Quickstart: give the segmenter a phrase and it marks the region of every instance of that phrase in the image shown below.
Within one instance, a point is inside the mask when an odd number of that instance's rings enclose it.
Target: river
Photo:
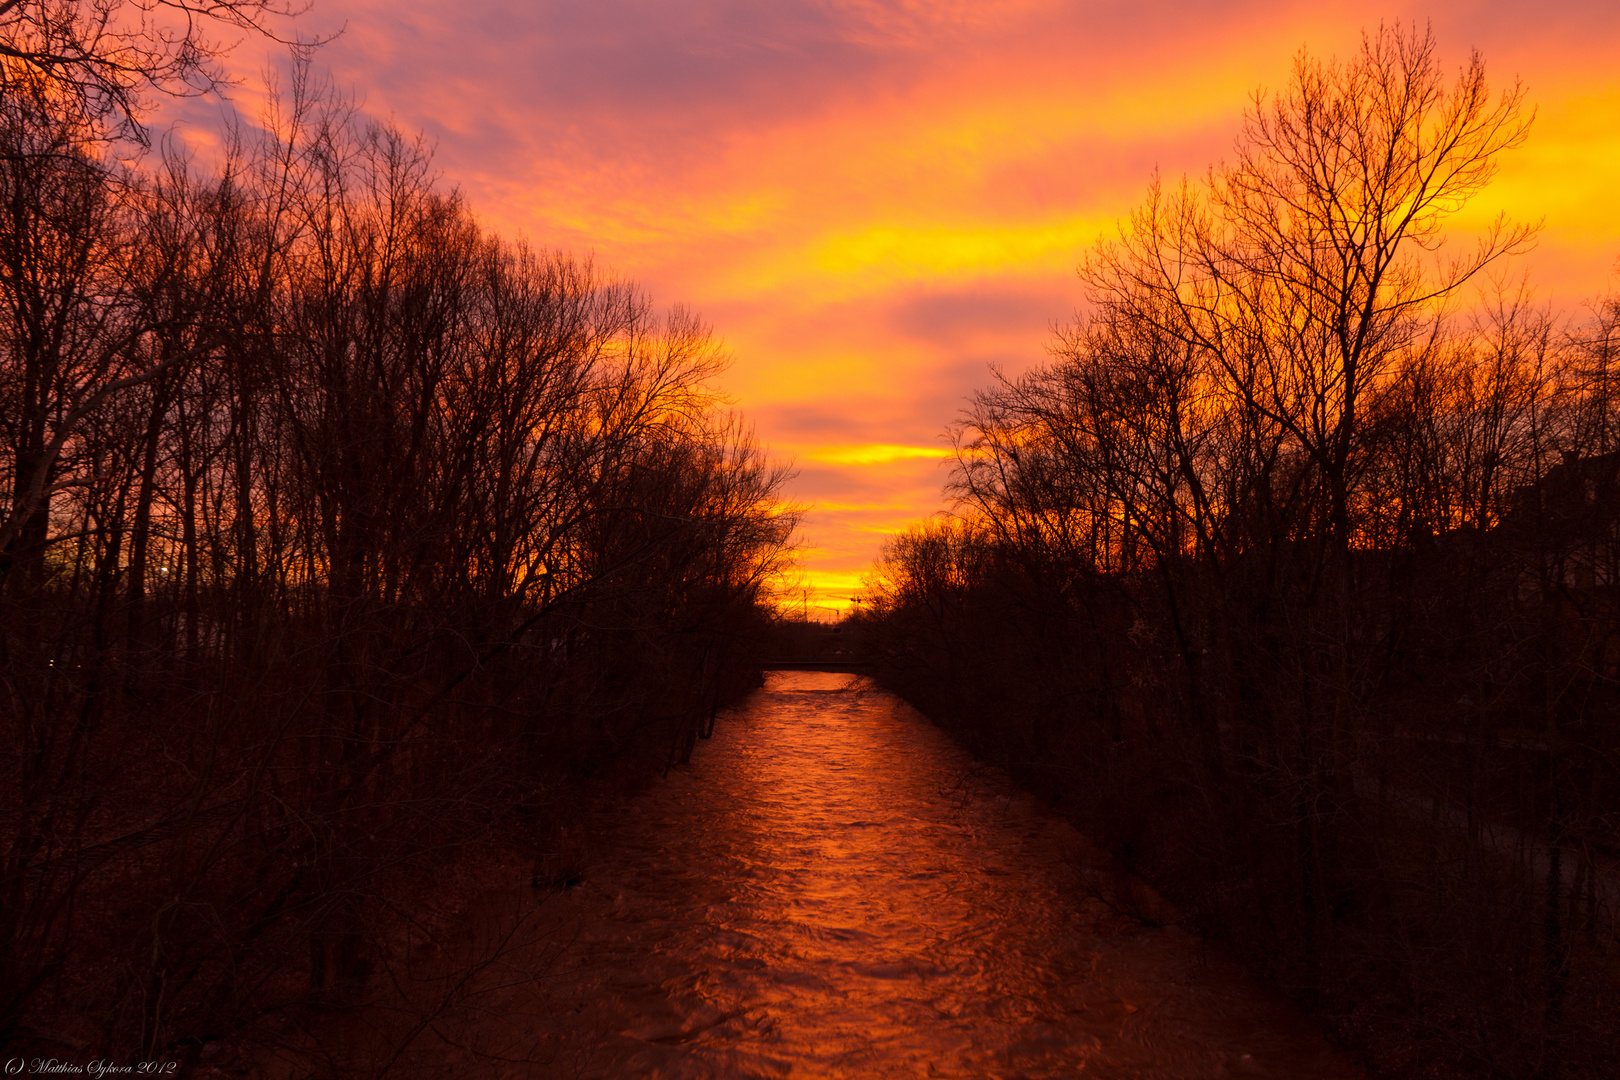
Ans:
[[[1304,1080],[1360,1077],[1288,1002],[1261,988],[1178,929],[1143,927],[1084,897],[1076,867],[1093,858],[1083,838],[993,771],[977,767],[951,739],[899,700],[853,675],[779,671],[699,749],[693,763],[652,786],[602,824],[601,853],[577,886],[544,902],[530,926],[539,939],[491,964],[452,1031],[440,1025],[409,1054],[417,1070],[444,1075],[477,1075],[598,1077],[1271,1077]]]

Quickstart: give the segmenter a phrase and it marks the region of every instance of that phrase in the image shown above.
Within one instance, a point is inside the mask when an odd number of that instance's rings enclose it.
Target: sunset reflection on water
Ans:
[[[567,896],[569,948],[545,979],[525,987],[529,1057],[547,1064],[509,1067],[508,1074],[638,1077],[1349,1077],[1361,1075],[1339,1061],[1290,1007],[1214,961],[1204,968],[1193,940],[1177,930],[1131,927],[1081,897],[1074,866],[1087,849],[1080,835],[970,759],[924,717],[856,675],[778,671],[683,769],[638,797],[608,830],[608,853]]]

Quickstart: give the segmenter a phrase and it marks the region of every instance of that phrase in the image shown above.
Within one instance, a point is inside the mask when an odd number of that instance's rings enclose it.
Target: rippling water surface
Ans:
[[[1356,1077],[1290,1007],[1219,964],[1202,965],[1196,944],[1180,931],[1133,928],[1081,896],[1073,863],[1086,844],[1071,828],[972,763],[945,735],[891,695],[847,674],[773,672],[766,685],[699,750],[695,762],[638,797],[611,825],[607,854],[561,902],[569,914],[552,932],[560,953],[540,982],[514,978],[502,1012],[508,1024],[519,997],[527,1046],[505,1070],[514,1075],[629,1077]]]

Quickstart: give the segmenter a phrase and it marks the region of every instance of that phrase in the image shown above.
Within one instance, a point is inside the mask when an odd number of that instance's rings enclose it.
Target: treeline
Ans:
[[[117,110],[95,111],[23,62],[8,58],[0,112],[0,1044],[126,1060],[170,1060],[281,1009],[355,1000],[436,872],[464,846],[518,822],[541,828],[580,778],[655,770],[684,759],[721,706],[755,679],[752,645],[794,524],[778,497],[782,477],[712,387],[724,357],[691,313],[658,313],[643,294],[580,261],[491,235],[434,175],[421,144],[309,88],[303,75],[260,130],[236,134],[212,169],[147,155],[130,164]]]
[[[1442,233],[1529,128],[1519,89],[1493,97],[1477,56],[1451,81],[1425,34],[1383,29],[1344,64],[1301,58],[1285,91],[1255,103],[1234,154],[1202,184],[1160,189],[1081,267],[1089,311],[1058,338],[1050,363],[979,393],[958,430],[954,517],[918,526],[889,545],[875,571],[864,629],[889,683],[989,757],[1067,806],[1088,833],[1168,896],[1193,928],[1225,938],[1391,1074],[1565,1077],[1612,1075],[1620,992],[1615,909],[1620,883],[1620,300],[1603,300],[1577,319],[1558,320],[1495,272],[1532,234],[1500,221],[1473,247]],[[1096,882],[1099,898],[1141,918],[1157,917],[1139,898]]]

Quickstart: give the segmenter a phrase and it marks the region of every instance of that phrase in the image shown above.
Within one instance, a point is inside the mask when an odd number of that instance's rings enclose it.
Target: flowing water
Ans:
[[[614,1077],[1274,1077],[1298,1080],[1358,1076],[1287,1003],[1253,985],[1227,964],[1201,957],[1196,940],[1173,928],[1145,929],[1084,898],[1077,866],[1088,857],[1084,839],[992,771],[977,768],[949,738],[896,698],[851,675],[780,671],[699,749],[693,764],[655,785],[614,816],[601,862],[549,907],[544,962],[514,963],[453,1043],[482,1042],[480,1075]]]

